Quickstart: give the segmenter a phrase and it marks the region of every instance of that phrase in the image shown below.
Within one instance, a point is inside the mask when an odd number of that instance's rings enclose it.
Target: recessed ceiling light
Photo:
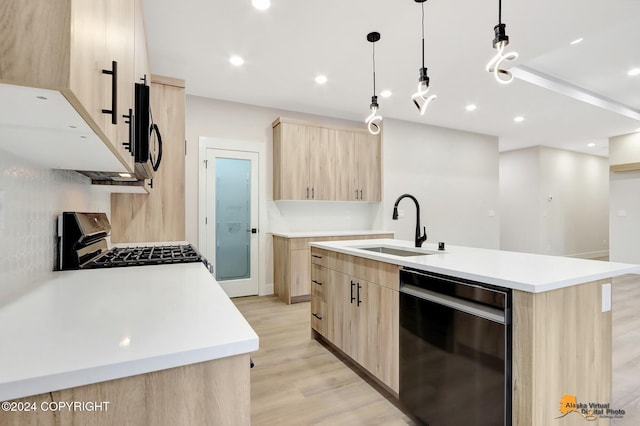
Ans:
[[[132,177],[131,174],[127,173],[119,173],[119,176],[124,178],[128,178]]]
[[[631,76],[636,76],[640,75],[640,68],[634,68],[629,71],[628,70],[628,75]]]
[[[589,147],[591,147],[591,148],[596,146],[596,144],[594,143],[590,143],[586,145]]]
[[[383,90],[380,94],[381,97],[386,98],[390,97],[392,94],[393,93],[389,90]]]
[[[236,66],[240,66],[244,64],[244,60],[242,57],[235,55],[233,56],[231,56],[229,60],[232,65]]]
[[[583,41],[583,38],[581,37],[577,39],[576,39],[569,43],[572,45],[574,45],[578,44]]]
[[[474,104],[470,104],[465,107],[465,109],[468,111],[473,111],[477,109],[477,106]]]
[[[48,98],[44,96],[36,96],[37,99],[42,100],[47,100]]]
[[[524,121],[524,117],[522,116],[516,116],[513,120],[514,122],[519,123]]]
[[[316,83],[322,85],[328,82],[326,75],[317,75],[315,79]]]
[[[271,4],[270,0],[252,0],[252,3],[253,7],[259,10],[268,10],[271,5]]]
[[[635,129],[635,132],[640,132],[640,128],[636,128],[638,129]]]

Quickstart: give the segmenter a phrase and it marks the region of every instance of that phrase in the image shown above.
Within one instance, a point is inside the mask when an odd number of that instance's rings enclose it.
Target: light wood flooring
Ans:
[[[274,296],[233,299],[236,305],[260,337],[260,350],[252,355],[255,367],[251,372],[251,419],[254,426],[275,425],[413,425],[412,421],[390,402],[319,343],[310,338],[309,302],[286,306]],[[613,280],[613,390],[611,407],[624,409],[627,413],[623,419],[612,419],[611,426],[640,426],[640,275],[629,275]]]

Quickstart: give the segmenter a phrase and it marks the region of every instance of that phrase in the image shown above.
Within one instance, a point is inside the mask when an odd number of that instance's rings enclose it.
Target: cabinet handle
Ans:
[[[322,259],[322,256],[317,255],[313,254],[311,255],[313,258]]]
[[[351,285],[350,292],[350,303],[353,303],[354,300],[356,300],[353,293],[354,293],[354,289],[355,283],[352,281],[350,281]]]
[[[309,199],[309,187],[307,187],[306,190],[306,199]]]
[[[312,187],[312,197],[310,198],[315,199],[315,187]]]
[[[361,188],[360,193],[360,200],[363,200],[363,191]]]
[[[356,188],[355,193],[355,197],[357,201],[358,199],[358,191]]]
[[[359,306],[362,302],[360,298],[360,290],[362,287],[359,282],[357,285],[357,306]]]
[[[316,281],[317,280],[312,280],[312,282],[316,284],[321,286],[323,285],[322,282]]]
[[[129,125],[129,138],[128,142],[123,142],[122,145],[130,152],[132,156],[134,155],[133,148],[134,133],[135,129],[133,110],[129,107],[128,114],[121,117],[126,118],[125,123]]]
[[[312,315],[316,318],[320,320],[322,320],[322,317],[316,314],[317,313],[312,313]]]
[[[117,111],[117,61],[112,61],[112,69],[110,70],[103,69],[102,72],[104,74],[111,75],[112,85],[112,105],[110,110],[102,109],[102,113],[112,115],[112,124],[116,125],[118,116]]]

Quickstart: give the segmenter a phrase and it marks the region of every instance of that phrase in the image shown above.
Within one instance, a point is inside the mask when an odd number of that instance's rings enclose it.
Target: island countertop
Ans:
[[[393,239],[381,239],[377,240],[359,240],[320,242],[312,242],[310,246],[346,254],[394,264],[415,269],[457,277],[532,293],[539,293],[584,283],[632,273],[640,273],[640,265],[582,259],[467,247],[446,245],[444,251],[438,251],[438,243],[425,243],[422,248],[415,248],[413,242]],[[393,247],[424,252],[424,255],[408,256],[399,256],[369,251],[362,248],[375,246]]]
[[[180,264],[55,272],[54,278],[18,299],[0,307],[0,333],[4,342],[0,357],[0,401],[7,400],[212,360],[257,351],[259,342],[257,335],[201,262]]]

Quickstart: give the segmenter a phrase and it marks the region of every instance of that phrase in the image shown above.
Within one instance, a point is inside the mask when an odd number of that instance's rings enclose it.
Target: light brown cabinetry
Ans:
[[[274,200],[321,200],[354,201],[380,201],[381,174],[380,169],[380,138],[360,129],[337,129],[326,126],[289,119],[279,118],[273,124],[274,162],[274,184],[273,193]]]
[[[66,389],[19,399],[14,402],[35,404],[36,409],[31,411],[0,411],[0,424],[5,426],[46,425],[64,426],[79,425],[176,425],[180,424],[217,425],[250,425],[250,388],[249,353],[224,358],[78,387]],[[95,403],[96,410],[57,410],[54,403],[75,402]],[[103,402],[99,410],[97,404]]]
[[[6,18],[0,29],[0,39],[5,41],[0,46],[0,55],[3,59],[0,65],[0,82],[17,85],[57,90],[61,92],[92,129],[103,140],[128,171],[133,171],[133,158],[122,143],[128,141],[129,130],[124,116],[133,107],[135,8],[131,0],[55,0],[43,2],[8,0],[0,4],[0,15]],[[112,74],[113,63],[117,63],[117,73]]]
[[[280,299],[288,304],[306,301],[311,299],[310,270],[310,265],[309,261],[310,251],[309,243],[316,241],[326,241],[372,239],[393,238],[393,233],[380,233],[382,234],[329,236],[317,237],[291,238],[273,235],[274,263],[274,292]]]
[[[111,204],[112,242],[181,241],[185,239],[184,175],[185,167],[185,96],[184,81],[157,76],[153,76],[150,90],[151,106],[155,122],[158,126],[162,135],[163,145],[163,154],[160,166],[153,178],[153,187],[148,194],[111,194]]]
[[[323,297],[324,323],[312,320],[311,325],[313,330],[351,358],[394,392],[399,393],[399,266],[319,249],[313,247],[311,252],[312,280],[323,280],[323,294],[312,292],[312,313],[315,306],[320,306],[314,299]]]

